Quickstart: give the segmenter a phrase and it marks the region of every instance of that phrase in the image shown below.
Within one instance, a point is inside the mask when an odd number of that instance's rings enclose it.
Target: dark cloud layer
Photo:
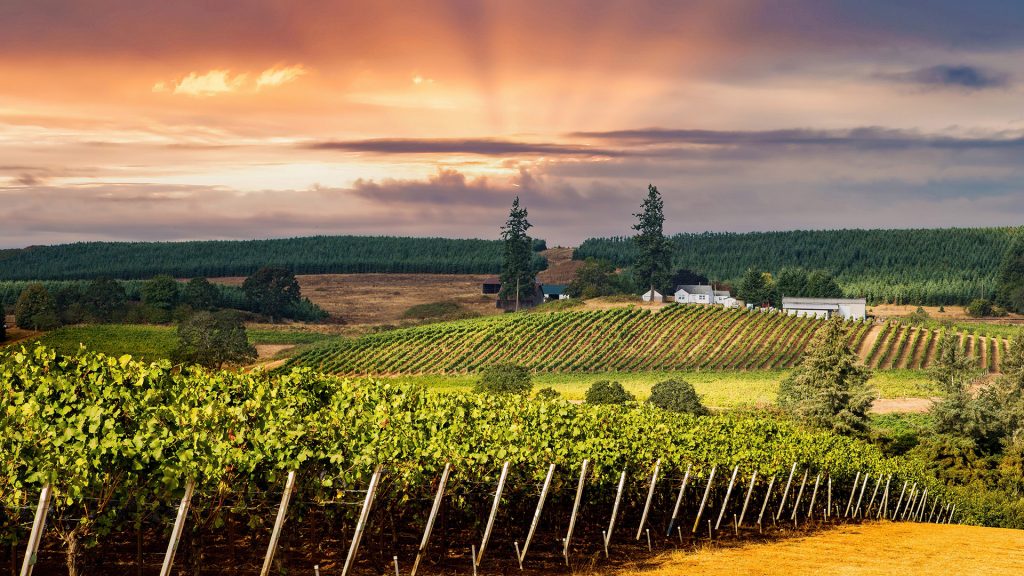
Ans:
[[[952,88],[968,90],[980,90],[998,88],[1007,88],[1010,84],[1010,76],[1006,73],[976,66],[962,65],[938,65],[901,73],[887,75],[885,78],[900,82],[912,84],[930,88]]]

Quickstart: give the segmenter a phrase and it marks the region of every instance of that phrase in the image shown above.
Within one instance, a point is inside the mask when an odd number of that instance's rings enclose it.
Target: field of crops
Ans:
[[[877,446],[824,431],[815,431],[765,415],[731,414],[701,417],[666,412],[650,406],[597,406],[471,394],[431,394],[421,387],[368,380],[346,380],[305,371],[277,374],[173,370],[169,363],[149,364],[92,354],[63,357],[43,347],[27,352],[0,350],[0,393],[8,408],[0,413],[0,540],[21,551],[40,488],[49,483],[54,491],[39,556],[41,573],[56,573],[64,565],[85,564],[91,574],[122,572],[134,562],[142,573],[158,564],[186,484],[195,484],[180,553],[190,573],[257,572],[288,472],[296,472],[276,573],[308,573],[315,562],[336,575],[358,516],[368,525],[360,573],[388,572],[394,555],[408,569],[442,473],[444,510],[433,547],[425,548],[428,572],[466,572],[469,542],[478,543],[489,509],[500,510],[491,537],[490,560],[509,568],[514,542],[522,542],[543,482],[551,487],[538,528],[533,560],[560,554],[568,516],[579,510],[576,541],[565,544],[566,556],[597,559],[617,484],[624,493],[614,547],[634,539],[624,533],[650,527],[652,541],[660,550],[677,546],[672,503],[677,501],[679,540],[709,533],[713,519],[742,517],[743,491],[768,512],[764,529],[813,515],[821,522],[827,505],[834,517],[854,505],[868,516],[909,506],[911,494],[927,486],[929,499],[915,498],[915,512],[925,520],[956,505],[957,519],[998,524],[972,503],[972,494],[947,490],[915,461],[884,456]],[[750,505],[745,532],[756,533],[757,505]],[[359,515],[363,500],[373,503],[374,514]],[[733,534],[728,519],[716,538]]]
[[[439,374],[472,373],[485,366],[505,362],[521,364],[537,372],[638,372],[691,370],[760,370],[789,368],[797,364],[816,331],[822,326],[822,320],[745,310],[693,305],[670,305],[658,312],[636,307],[594,311],[572,311],[543,314],[523,314],[430,325],[333,342],[313,348],[293,359],[291,364],[341,374]],[[871,367],[922,369],[930,365],[939,331],[909,328],[893,323],[878,327],[866,322],[849,322],[851,347],[861,351],[872,329],[879,336],[864,354]],[[966,334],[963,346],[987,368],[995,370],[996,349],[1005,349],[1006,341]]]
[[[913,326],[896,321],[887,321],[877,328],[877,338],[868,350],[862,350],[863,359],[868,366],[880,369],[920,369],[928,367],[933,362],[939,340],[944,333],[949,337],[956,338],[961,349],[968,355],[975,358],[980,368],[989,372],[997,372],[1001,358],[1009,348],[1010,339],[991,335],[984,335],[975,331],[958,331],[954,329],[946,332],[928,327]]]

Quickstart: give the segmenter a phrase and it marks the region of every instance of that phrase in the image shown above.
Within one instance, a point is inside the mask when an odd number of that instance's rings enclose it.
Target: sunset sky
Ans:
[[[627,235],[649,181],[665,196],[668,231],[1012,225],[1024,224],[1024,2],[971,0],[575,1],[0,0],[0,247],[88,240],[255,238],[321,234],[378,234],[495,237],[515,194],[529,210],[535,236],[573,246],[588,236]]]

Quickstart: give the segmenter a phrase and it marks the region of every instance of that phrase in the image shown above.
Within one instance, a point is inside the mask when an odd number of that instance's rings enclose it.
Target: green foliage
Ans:
[[[633,394],[625,390],[621,384],[616,381],[601,380],[593,383],[587,390],[585,396],[585,403],[595,405],[618,405],[635,402],[636,398]]]
[[[786,231],[778,232],[678,234],[671,238],[674,264],[735,285],[749,267],[778,273],[787,266],[832,272],[847,297],[867,297],[870,302],[930,305],[966,304],[973,298],[990,296],[995,290],[1000,261],[1009,246],[1015,229],[1011,228]],[[637,251],[630,238],[587,239],[575,251],[574,258],[582,260],[590,257],[609,260],[618,266],[628,266],[636,259]],[[1024,279],[1023,263],[1018,270]]]
[[[295,366],[306,366],[333,373],[356,374],[471,373],[494,363],[509,362],[527,367],[534,372],[639,372],[693,370],[759,370],[795,367],[813,335],[824,325],[824,320],[711,306],[670,304],[655,312],[635,306],[599,310],[577,309],[539,314],[509,314],[393,330],[350,339],[335,339],[302,352],[289,362]],[[857,322],[848,324],[860,336],[864,335],[870,324]]]
[[[201,310],[179,324],[177,331],[178,344],[171,356],[176,363],[195,364],[209,368],[221,368],[226,364],[241,364],[253,361],[256,357],[256,350],[248,341],[245,326],[238,314],[232,311],[207,312]]]
[[[6,330],[7,326],[6,323],[6,312],[2,303],[0,303],[0,342],[6,340]]]
[[[667,380],[657,383],[652,387],[648,402],[657,407],[666,410],[697,415],[706,415],[710,412],[701,402],[692,384],[684,380]]]
[[[973,300],[965,307],[965,311],[969,316],[977,318],[992,316],[992,304],[990,300],[978,298]]]
[[[533,386],[531,374],[527,368],[511,364],[501,364],[486,367],[481,373],[474,390],[478,393],[501,394],[508,394],[528,396],[532,390]]]
[[[300,288],[294,274],[285,268],[262,268],[244,280],[242,288],[248,298],[258,312],[270,317],[275,322],[284,316],[287,309],[301,301],[301,294]]]
[[[737,289],[737,298],[755,306],[768,306],[777,304],[778,297],[778,293],[772,278],[770,274],[750,268],[744,274]]]
[[[550,401],[562,397],[562,395],[552,387],[543,387],[536,393],[535,398],[539,400]]]
[[[123,315],[127,298],[127,293],[121,284],[109,278],[97,278],[88,283],[83,293],[81,302],[89,319],[95,322],[111,322]]]
[[[528,213],[526,208],[520,206],[519,196],[514,199],[507,222],[501,228],[501,239],[504,247],[501,274],[502,286],[499,295],[501,299],[514,300],[518,297],[522,301],[532,300],[534,295],[536,275],[532,260],[532,240],[527,233],[532,224],[527,219]]]
[[[905,322],[911,325],[918,326],[925,326],[930,324],[931,317],[923,307],[918,306],[914,312],[905,317]]]
[[[214,309],[218,306],[219,296],[217,288],[204,277],[196,277],[189,280],[186,284],[182,292],[182,302],[194,310],[201,311],[210,311]]]
[[[999,304],[1009,310],[1018,313],[1024,313],[1024,230],[1018,229],[1011,244],[1007,247],[1000,264],[996,289],[996,297]]]
[[[175,307],[179,301],[179,283],[171,277],[167,275],[158,275],[149,280],[144,283],[142,291],[142,302],[150,306],[169,311]]]
[[[577,270],[575,277],[567,287],[567,292],[570,297],[586,299],[623,293],[629,291],[623,277],[616,273],[616,269],[610,262],[596,259],[587,259]]]
[[[648,185],[648,194],[642,204],[640,212],[633,215],[638,220],[632,227],[637,233],[632,239],[632,243],[636,250],[636,255],[633,265],[633,272],[636,279],[637,286],[641,291],[654,290],[666,291],[672,263],[671,243],[663,234],[664,218],[664,205],[661,195],[655,186]]]
[[[46,288],[41,284],[30,284],[24,290],[18,299],[15,309],[16,325],[21,328],[33,330],[49,330],[58,327],[60,323],[54,299]]]
[[[60,280],[105,277],[124,279],[143,279],[163,274],[179,277],[217,277],[250,275],[262,267],[286,267],[298,274],[355,273],[404,273],[491,274],[500,272],[502,260],[502,244],[498,241],[463,239],[363,236],[318,236],[297,238],[238,241],[147,242],[93,242],[33,247],[22,250],[13,250],[0,259],[0,278],[12,280]],[[544,269],[547,261],[539,255],[533,254],[535,269]],[[545,249],[544,240],[533,240],[532,251]]]
[[[865,435],[868,429],[868,412],[875,398],[874,390],[868,385],[871,371],[859,363],[859,357],[849,348],[846,328],[840,318],[834,318],[826,322],[825,328],[816,335],[814,343],[798,368],[780,384],[778,400],[781,407],[799,420],[846,435]]]

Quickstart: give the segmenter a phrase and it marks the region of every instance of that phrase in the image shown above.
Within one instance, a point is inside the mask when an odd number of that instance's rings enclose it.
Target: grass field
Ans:
[[[176,329],[171,326],[111,324],[107,325],[88,325],[68,326],[49,332],[38,338],[38,341],[59,351],[70,353],[78,349],[81,344],[85,344],[88,349],[116,356],[129,354],[136,358],[152,361],[168,358],[176,345]],[[282,330],[261,328],[248,331],[249,341],[256,345],[267,344],[295,345],[312,343],[323,339],[324,335],[313,332]]]
[[[679,552],[662,555],[652,563],[620,571],[622,576],[681,576],[685,574],[726,574],[740,576],[777,576],[839,574],[846,576],[910,576],[938,574],[957,574],[963,576],[989,576],[1019,574],[1024,570],[1024,531],[966,526],[883,522],[846,526],[808,536],[766,543],[740,545],[721,548],[710,546],[693,553]]]
[[[648,398],[652,384],[669,379],[685,379],[693,385],[705,404],[717,408],[734,408],[771,404],[775,402],[779,384],[790,372],[785,370],[765,371],[666,371],[630,373],[546,373],[534,375],[534,389],[552,387],[570,400],[582,400],[588,387],[597,380],[616,380],[641,400]],[[895,370],[875,373],[871,382],[882,398],[929,397],[937,393],[924,371]],[[421,384],[438,391],[465,391],[471,389],[479,376],[477,375],[432,375],[398,376],[393,380]]]

